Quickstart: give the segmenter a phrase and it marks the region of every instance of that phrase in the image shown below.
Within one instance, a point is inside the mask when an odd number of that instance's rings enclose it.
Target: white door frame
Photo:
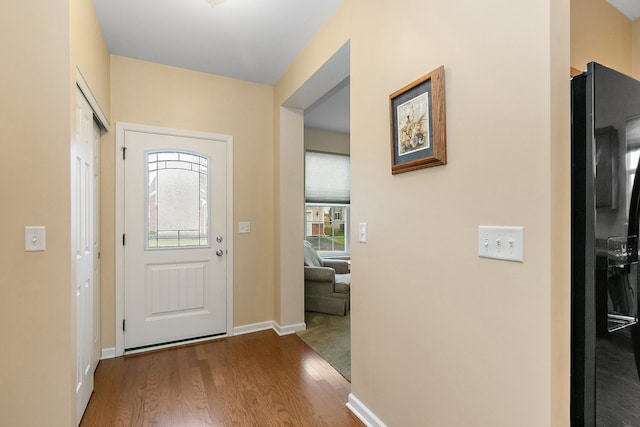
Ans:
[[[83,94],[91,107],[94,113],[95,119],[100,126],[102,131],[101,133],[108,132],[110,131],[110,124],[100,106],[98,102],[94,96],[88,84],[78,68],[76,68],[76,84]]]
[[[225,142],[227,146],[227,194],[226,198],[227,208],[226,228],[227,234],[227,272],[226,277],[227,295],[226,308],[227,312],[226,321],[226,334],[218,336],[221,338],[233,335],[233,196],[233,136],[153,126],[121,122],[117,122],[116,127],[115,158],[115,258],[115,333],[116,341],[115,356],[123,356],[125,346],[124,335],[122,328],[124,316],[124,247],[122,243],[122,237],[124,233],[124,199],[125,195],[124,186],[124,164],[122,160],[126,131],[136,131],[146,133],[155,133],[173,136],[188,137]],[[154,347],[156,348],[176,346],[172,345]]]

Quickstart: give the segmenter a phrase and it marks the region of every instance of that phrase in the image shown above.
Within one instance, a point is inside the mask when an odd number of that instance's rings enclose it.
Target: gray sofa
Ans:
[[[342,260],[323,260],[306,240],[304,246],[304,269],[305,291],[305,310],[343,316],[347,314],[350,308],[350,277],[349,262]]]

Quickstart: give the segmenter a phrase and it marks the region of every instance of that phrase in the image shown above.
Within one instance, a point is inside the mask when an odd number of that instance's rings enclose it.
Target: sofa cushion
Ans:
[[[338,293],[349,293],[350,291],[350,274],[336,274],[335,277],[335,286],[334,291]]]
[[[322,259],[323,266],[332,268],[339,274],[346,274],[350,272],[350,268],[349,264],[346,260],[334,259]]]
[[[335,271],[331,268],[326,267],[322,267],[304,266],[304,279],[310,281],[321,281],[334,282],[335,275]]]
[[[323,265],[322,261],[318,254],[313,248],[310,243],[305,240],[304,243],[304,265],[307,266],[322,267]]]

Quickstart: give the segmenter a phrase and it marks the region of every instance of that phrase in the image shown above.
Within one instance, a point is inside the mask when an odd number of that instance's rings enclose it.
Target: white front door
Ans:
[[[99,249],[99,240],[97,231],[98,223],[96,203],[100,203],[96,197],[97,184],[96,165],[100,160],[95,156],[99,142],[99,129],[93,118],[93,111],[81,92],[77,90],[76,102],[75,130],[71,146],[71,208],[72,252],[76,317],[76,407],[77,423],[79,423],[93,391],[93,374],[98,362],[99,333],[95,319],[98,313],[99,297],[95,289],[96,277],[99,273],[99,264],[95,258]]]
[[[227,331],[227,143],[223,141],[155,132],[125,130],[123,146],[124,178],[124,314],[123,324],[125,351],[223,334]]]

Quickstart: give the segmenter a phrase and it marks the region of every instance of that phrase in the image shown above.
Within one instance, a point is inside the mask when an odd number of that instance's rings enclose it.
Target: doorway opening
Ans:
[[[300,170],[302,179],[305,175],[304,167],[291,163],[304,161],[305,153],[317,153],[316,157],[331,157],[348,162],[350,150],[349,138],[350,70],[350,43],[347,42],[303,85],[282,106],[301,114],[285,124],[281,116],[282,134],[293,131],[299,138],[281,139],[281,171]],[[303,214],[298,218],[303,230],[295,230],[294,237],[281,235],[281,257],[302,260],[303,241],[311,243],[323,258],[338,258],[350,264],[349,237],[351,233],[349,186],[347,182],[347,195],[337,199],[325,198],[310,200],[306,191],[299,187],[300,194],[281,203],[281,209],[291,215],[295,211]],[[304,281],[303,272],[296,269],[295,277],[289,279],[299,287],[291,292],[300,295],[297,318],[304,318],[307,330],[298,332],[300,336],[343,375],[350,380],[350,310],[346,311],[345,316],[338,316],[311,310],[305,312]],[[285,286],[286,278],[291,272],[286,270],[286,266],[281,266],[281,286]],[[327,170],[323,181],[327,182],[327,177],[337,175]],[[282,289],[282,294],[286,293],[288,289]],[[290,141],[290,146],[283,145]],[[315,336],[324,337],[316,340]]]

